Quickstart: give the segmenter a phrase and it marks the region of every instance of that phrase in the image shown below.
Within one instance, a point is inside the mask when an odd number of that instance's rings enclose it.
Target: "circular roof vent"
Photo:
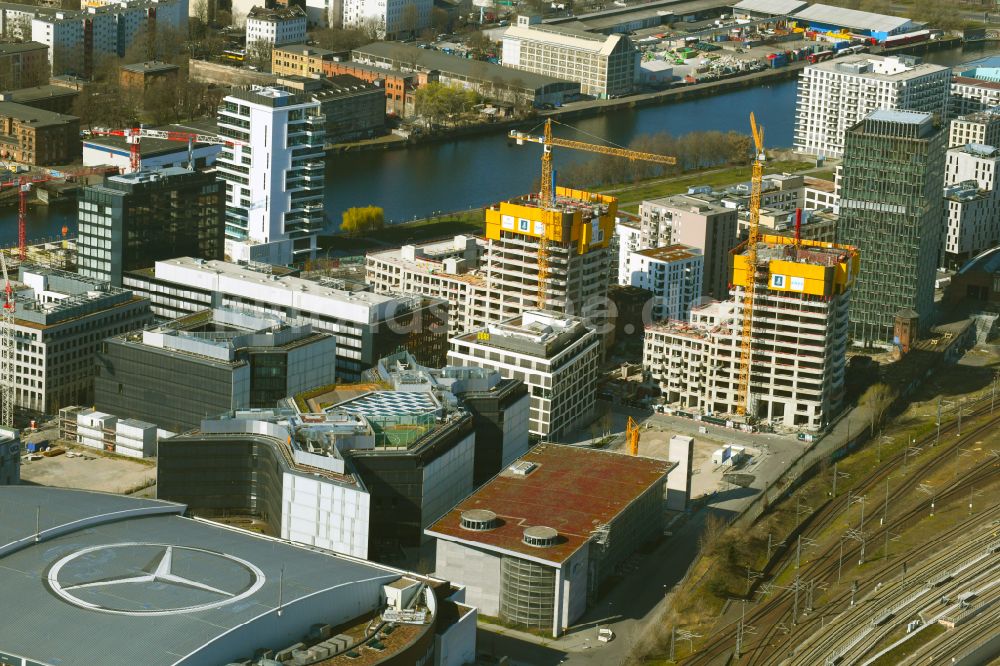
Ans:
[[[487,531],[493,529],[497,526],[497,517],[495,513],[488,510],[475,509],[463,511],[461,515],[461,527],[468,530],[477,531]]]
[[[523,535],[523,540],[525,544],[540,548],[549,547],[556,544],[558,537],[558,532],[553,528],[541,526],[534,526],[525,529]]]

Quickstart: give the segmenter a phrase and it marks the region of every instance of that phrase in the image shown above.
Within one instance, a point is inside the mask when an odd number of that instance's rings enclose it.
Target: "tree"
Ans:
[[[341,232],[351,235],[357,235],[361,233],[375,231],[384,228],[384,209],[374,206],[367,206],[365,207],[353,207],[344,211],[342,215],[342,223],[340,228]]]
[[[371,42],[369,34],[364,30],[356,28],[329,28],[314,31],[311,36],[318,46],[325,49],[335,51],[348,51]]]
[[[405,6],[402,12],[401,21],[401,30],[409,36],[414,34],[419,26],[419,15],[417,5],[410,3]]]
[[[891,405],[895,396],[891,388],[887,384],[879,382],[870,387],[861,399],[861,403],[868,407],[870,414],[870,436],[874,436],[877,429],[880,430],[886,412]]]
[[[437,33],[444,33],[450,31],[452,22],[451,17],[447,11],[436,6],[431,13],[431,25]]]
[[[416,112],[434,121],[469,111],[482,100],[478,93],[455,86],[447,86],[437,82],[433,82],[418,89],[415,94],[415,100]]]
[[[473,52],[476,57],[481,57],[492,50],[494,45],[493,41],[483,33],[478,31],[473,33],[467,38],[465,43],[469,50]]]
[[[246,62],[264,72],[270,71],[272,58],[273,46],[271,42],[264,40],[257,40],[247,45],[246,54]]]

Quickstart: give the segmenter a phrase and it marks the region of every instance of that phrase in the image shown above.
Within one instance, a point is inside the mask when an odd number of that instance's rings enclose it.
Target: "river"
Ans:
[[[350,153],[332,156],[327,163],[325,203],[328,217],[337,222],[345,207],[373,205],[384,207],[387,220],[395,222],[426,216],[435,211],[453,211],[490,203],[528,191],[540,171],[540,147],[532,143],[521,147],[509,145],[503,132],[397,150]],[[796,80],[787,81],[671,104],[644,107],[570,122],[579,132],[559,127],[558,135],[588,141],[588,134],[624,145],[640,134],[662,132],[681,134],[696,130],[749,131],[748,113],[753,110],[766,131],[766,143],[774,148],[792,145]],[[76,219],[74,206],[33,207],[29,214],[28,239],[59,236],[64,225],[75,236]],[[1000,44],[987,47],[944,50],[926,55],[926,61],[948,66],[1000,53]],[[8,206],[0,215],[0,246],[16,242],[16,210]],[[555,167],[593,158],[590,154],[565,150],[556,152]]]

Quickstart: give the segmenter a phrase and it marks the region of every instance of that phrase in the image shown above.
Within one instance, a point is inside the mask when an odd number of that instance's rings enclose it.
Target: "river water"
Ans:
[[[510,146],[502,132],[398,150],[352,153],[332,156],[327,163],[325,203],[328,217],[337,222],[345,207],[373,205],[384,207],[387,221],[397,222],[431,214],[435,211],[454,211],[493,202],[528,191],[540,171],[540,145]],[[559,127],[558,135],[587,141],[587,133],[623,145],[641,134],[667,132],[678,135],[697,130],[712,130],[749,132],[749,111],[753,111],[766,131],[766,143],[773,147],[791,147],[794,121],[796,80],[786,81],[677,103],[627,110],[571,122],[580,133]],[[58,236],[65,225],[70,236],[75,235],[76,219],[74,206],[36,206],[29,212],[28,239]],[[926,61],[948,66],[1000,53],[1000,45],[987,47],[945,50],[926,55]],[[0,211],[0,246],[16,242],[16,210],[11,206]],[[593,157],[585,152],[556,151],[555,168]]]

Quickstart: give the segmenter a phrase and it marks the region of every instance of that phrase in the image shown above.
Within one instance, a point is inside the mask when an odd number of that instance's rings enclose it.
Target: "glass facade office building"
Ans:
[[[846,132],[842,174],[841,209],[837,242],[860,248],[864,259],[851,299],[851,336],[856,342],[887,343],[892,341],[894,318],[900,310],[911,309],[918,313],[923,328],[927,326],[932,315],[934,286],[942,239],[942,187],[947,133],[936,116],[928,113],[878,109]]]
[[[224,259],[223,186],[213,175],[174,167],[109,177],[103,184],[86,187],[81,194],[78,205],[79,235],[78,240],[79,274],[121,286],[123,272],[151,267],[157,261],[182,256],[219,260]]]

